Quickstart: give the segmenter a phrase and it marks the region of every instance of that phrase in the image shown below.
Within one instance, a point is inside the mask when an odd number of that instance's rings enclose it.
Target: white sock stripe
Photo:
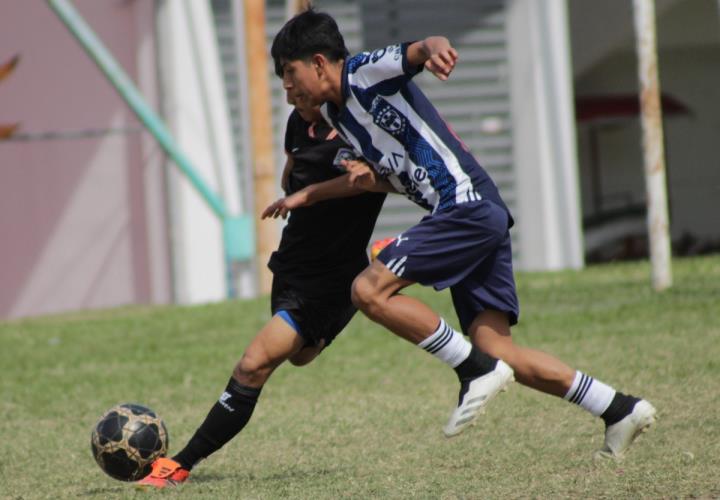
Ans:
[[[437,344],[447,337],[450,332],[447,324],[442,320],[438,328],[431,336],[426,339],[420,344],[423,349],[428,350],[434,349]]]
[[[395,274],[399,277],[401,277],[405,270],[405,266],[404,266]]]
[[[575,392],[569,401],[572,403],[579,404],[582,402],[583,398],[592,382],[592,378],[584,374],[582,374],[580,383]]]
[[[434,332],[428,337],[418,344],[418,346],[424,349],[425,347],[434,342],[438,335],[443,333],[447,326],[446,322],[440,317],[440,322],[438,326]]]
[[[594,381],[592,377],[584,375],[584,379],[579,389],[578,394],[576,394],[575,401],[578,404],[584,400],[586,395],[590,389]]]
[[[607,409],[615,395],[615,390],[602,382],[579,371],[577,372],[571,388],[563,398],[580,406],[595,416],[600,416]]]
[[[568,401],[573,397],[578,388],[579,384],[582,379],[583,373],[579,371],[575,371],[575,376],[571,385],[569,389],[563,398]]]
[[[442,318],[439,325],[434,333],[417,345],[422,348],[435,357],[443,361],[454,368],[464,361],[468,356],[472,348],[471,344],[459,333],[449,326]]]
[[[396,259],[391,259],[386,265],[387,268],[390,269],[396,261]]]
[[[446,345],[452,338],[453,333],[451,329],[446,326],[446,328],[439,338],[438,338],[433,342],[425,347],[424,349],[432,354],[436,353],[438,351]]]

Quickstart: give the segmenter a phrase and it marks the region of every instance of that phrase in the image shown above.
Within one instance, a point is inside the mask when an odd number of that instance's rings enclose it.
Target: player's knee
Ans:
[[[379,295],[369,280],[361,276],[354,280],[351,292],[351,300],[356,307],[370,317],[378,313],[382,306]]]
[[[273,367],[269,366],[266,360],[261,357],[246,352],[235,366],[233,373],[233,378],[242,384],[263,384],[269,377]]]

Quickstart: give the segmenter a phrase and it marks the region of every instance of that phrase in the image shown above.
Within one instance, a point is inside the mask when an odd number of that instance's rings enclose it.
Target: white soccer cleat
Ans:
[[[656,420],[656,410],[647,400],[640,400],[635,405],[631,413],[618,422],[607,427],[605,433],[605,442],[603,448],[597,452],[596,456],[600,458],[621,458],[633,442],[637,436],[648,429]]]
[[[449,420],[443,430],[446,437],[452,437],[458,435],[467,427],[471,425],[479,414],[483,412],[486,405],[500,392],[506,390],[508,384],[514,380],[513,371],[504,361],[498,360],[496,367],[493,371],[470,381],[467,390],[463,396],[461,402],[451,415]]]

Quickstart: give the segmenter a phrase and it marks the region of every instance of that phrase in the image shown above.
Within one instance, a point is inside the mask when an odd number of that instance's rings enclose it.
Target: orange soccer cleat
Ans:
[[[152,466],[152,470],[150,474],[136,483],[140,486],[149,486],[157,488],[164,488],[168,486],[175,486],[186,481],[189,475],[189,471],[185,469],[177,462],[169,458],[161,457],[153,462]]]
[[[371,256],[371,261],[374,261],[379,253],[387,246],[391,243],[396,240],[395,236],[390,238],[387,238],[375,241],[371,246],[370,252]]]

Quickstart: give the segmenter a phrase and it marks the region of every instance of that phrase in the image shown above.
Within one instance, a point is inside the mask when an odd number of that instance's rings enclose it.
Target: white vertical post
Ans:
[[[644,167],[647,193],[647,218],[650,255],[652,270],[652,286],[657,292],[670,287],[672,283],[671,262],[671,250],[669,232],[662,120],[657,61],[657,49],[655,25],[655,7],[654,0],[634,0],[634,10],[640,89],[640,101],[642,117]]]

